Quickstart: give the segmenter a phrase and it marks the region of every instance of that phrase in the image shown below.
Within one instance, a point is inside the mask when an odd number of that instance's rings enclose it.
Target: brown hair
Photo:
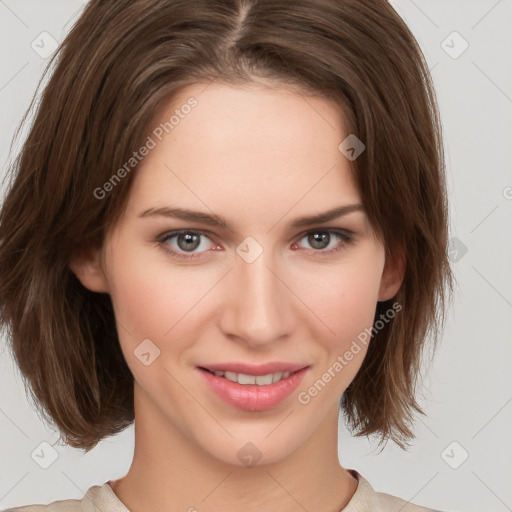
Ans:
[[[414,435],[409,427],[415,411],[423,413],[414,396],[424,345],[430,334],[436,345],[443,320],[445,301],[453,280],[447,258],[447,210],[441,130],[434,91],[422,52],[407,26],[385,0],[119,0],[115,2],[91,1],[53,58],[51,77],[42,94],[28,137],[11,170],[12,181],[0,214],[0,323],[7,331],[11,350],[40,412],[56,424],[68,445],[90,450],[103,438],[120,432],[133,422],[133,378],[120,349],[110,295],[92,292],[82,286],[68,266],[73,252],[87,245],[99,246],[124,209],[135,171],[128,173],[104,199],[98,199],[93,191],[105,184],[146,140],[153,115],[179,90],[189,84],[211,81],[240,85],[262,77],[309,94],[327,98],[339,104],[346,132],[356,134],[367,149],[350,164],[370,222],[386,245],[386,257],[406,259],[404,283],[392,301],[377,303],[376,322],[394,300],[402,306],[401,312],[374,335],[361,369],[340,400],[344,413],[358,436],[378,433],[404,447]]]

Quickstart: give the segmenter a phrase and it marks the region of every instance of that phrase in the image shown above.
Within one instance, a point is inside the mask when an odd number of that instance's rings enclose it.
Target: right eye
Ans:
[[[201,237],[213,243],[210,238],[201,231],[185,230],[180,230],[178,231],[168,232],[157,240],[162,249],[179,259],[188,260],[200,257],[200,252],[206,252],[207,248],[203,242],[202,244]],[[194,251],[202,246],[204,251],[198,251],[197,255]]]

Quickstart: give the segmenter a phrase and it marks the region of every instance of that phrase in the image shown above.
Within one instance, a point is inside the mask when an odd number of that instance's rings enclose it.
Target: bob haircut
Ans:
[[[214,81],[239,87],[263,79],[305,95],[325,98],[338,104],[343,127],[366,145],[364,152],[349,164],[370,223],[385,246],[386,256],[405,265],[403,284],[393,300],[376,304],[375,323],[397,301],[402,311],[380,329],[372,329],[372,339],[360,370],[339,401],[350,428],[358,436],[380,434],[381,441],[390,438],[403,449],[415,435],[410,428],[414,411],[424,414],[416,400],[416,386],[427,338],[437,343],[453,278],[447,257],[448,218],[441,130],[436,97],[425,59],[409,28],[385,0],[121,0],[113,2],[90,1],[44,72],[51,75],[40,96],[26,141],[9,170],[11,178],[0,214],[0,321],[25,385],[43,416],[56,424],[67,445],[88,451],[104,438],[122,431],[134,421],[133,378],[121,352],[110,295],[87,290],[68,267],[72,255],[86,247],[100,247],[109,231],[124,210],[136,168],[117,181],[108,195],[104,186],[151,134],[153,118],[185,86]],[[34,107],[34,99],[23,121]]]

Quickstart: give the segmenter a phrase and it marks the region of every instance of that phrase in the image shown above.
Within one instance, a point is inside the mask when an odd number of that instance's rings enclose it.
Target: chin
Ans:
[[[252,435],[246,424],[239,435],[235,435],[226,439],[223,434],[223,439],[212,440],[212,436],[204,439],[210,441],[210,445],[200,447],[213,458],[228,465],[251,468],[257,466],[276,464],[286,459],[304,444],[306,439],[301,436],[290,437],[285,430],[279,432],[278,421],[273,427],[265,430],[260,429]]]

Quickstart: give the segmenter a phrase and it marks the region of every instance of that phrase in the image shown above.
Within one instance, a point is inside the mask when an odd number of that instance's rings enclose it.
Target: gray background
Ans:
[[[377,490],[400,496],[419,504],[448,511],[497,512],[512,510],[512,440],[509,432],[512,418],[512,342],[512,242],[511,231],[512,209],[512,66],[512,2],[508,0],[398,0],[391,2],[419,40],[432,72],[440,104],[445,141],[451,216],[452,260],[458,285],[438,355],[425,380],[424,396],[419,399],[428,417],[416,420],[417,437],[408,453],[389,443],[381,454],[374,439],[352,438],[341,422],[339,453],[342,465],[359,470]],[[54,443],[59,437],[50,426],[43,424],[27,400],[22,382],[2,341],[0,351],[0,509],[23,504],[44,503],[66,498],[81,498],[89,486],[125,475],[129,467],[133,448],[133,428],[102,442],[89,454]],[[30,101],[47,60],[31,48],[32,41],[39,42],[45,30],[59,43],[85,4],[79,0],[0,0],[0,105],[0,158],[4,175],[12,135]]]

